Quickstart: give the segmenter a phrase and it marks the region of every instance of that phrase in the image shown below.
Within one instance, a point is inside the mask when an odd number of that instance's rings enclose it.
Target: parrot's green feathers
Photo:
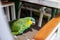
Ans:
[[[16,35],[14,34],[19,34],[24,32],[24,30],[28,29],[32,24],[31,17],[27,17],[25,18],[21,18],[11,23],[10,27],[11,26],[12,35],[13,34]]]

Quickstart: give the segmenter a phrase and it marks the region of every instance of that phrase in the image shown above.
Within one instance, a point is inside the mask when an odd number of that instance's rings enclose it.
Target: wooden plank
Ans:
[[[2,7],[13,6],[14,4],[14,2],[7,2],[3,1],[2,3]]]
[[[45,25],[41,28],[43,29],[40,29],[37,33],[36,35],[35,33],[34,39],[37,40],[45,40],[53,30],[57,25],[60,21],[60,14],[59,14],[51,20]]]
[[[55,0],[54,1],[50,0],[21,0],[22,2],[26,2],[35,4],[40,5],[51,7],[60,9],[60,1],[58,0],[55,1]],[[51,4],[52,4],[52,5],[51,6]]]

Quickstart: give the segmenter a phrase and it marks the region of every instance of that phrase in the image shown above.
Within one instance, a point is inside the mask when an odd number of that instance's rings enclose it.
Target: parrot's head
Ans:
[[[32,17],[28,17],[24,18],[28,21],[28,24],[35,24],[35,19]]]
[[[35,24],[35,19],[31,17],[30,20],[31,18],[32,24]]]

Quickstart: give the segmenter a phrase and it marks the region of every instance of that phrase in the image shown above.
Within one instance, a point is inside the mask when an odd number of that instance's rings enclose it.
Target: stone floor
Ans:
[[[31,40],[36,33],[39,29],[36,29],[37,26],[34,26],[30,28],[25,31],[22,35],[18,35],[17,38],[17,40],[25,40],[30,39]],[[39,28],[39,27],[38,26],[38,28]]]

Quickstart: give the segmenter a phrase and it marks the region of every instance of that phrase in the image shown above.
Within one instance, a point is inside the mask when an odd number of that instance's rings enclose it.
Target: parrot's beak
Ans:
[[[32,22],[33,25],[35,25],[35,22]]]

